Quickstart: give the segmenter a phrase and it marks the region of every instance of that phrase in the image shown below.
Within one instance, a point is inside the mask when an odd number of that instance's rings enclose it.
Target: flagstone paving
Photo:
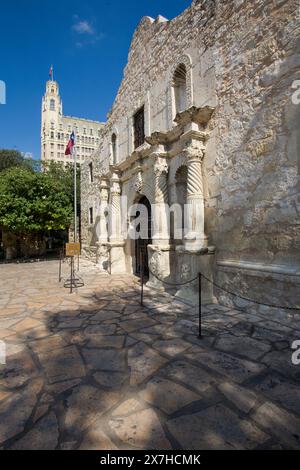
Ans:
[[[0,265],[0,339],[6,343],[7,363],[0,366],[0,449],[288,449],[300,449],[300,367],[292,364],[292,341],[300,338],[300,316],[287,311],[269,310],[247,312],[215,304],[203,307],[203,339],[197,338],[197,311],[166,295],[145,291],[145,307],[139,305],[139,285],[136,278],[129,276],[108,276],[89,263],[81,261],[81,272],[86,285],[71,295],[58,281],[58,261]],[[64,276],[69,267],[64,263]]]

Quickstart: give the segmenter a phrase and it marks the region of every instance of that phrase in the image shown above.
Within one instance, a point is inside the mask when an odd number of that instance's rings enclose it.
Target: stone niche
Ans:
[[[148,245],[149,271],[149,280],[146,286],[160,291],[166,291],[172,293],[179,299],[191,305],[198,305],[199,299],[199,285],[198,274],[201,272],[209,280],[213,280],[214,256],[214,247],[210,247],[195,251],[189,251],[183,246],[162,246]],[[202,303],[206,304],[216,302],[213,291],[213,284],[201,276],[201,293]],[[192,283],[186,283],[190,280],[196,278]]]

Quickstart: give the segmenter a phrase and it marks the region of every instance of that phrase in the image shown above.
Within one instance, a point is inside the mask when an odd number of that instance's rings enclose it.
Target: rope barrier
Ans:
[[[198,276],[188,281],[186,281],[182,283],[172,283],[168,281],[163,280],[159,278],[148,268],[149,269],[149,273],[159,281],[171,286],[175,287],[185,285],[190,283],[193,282],[198,279]]]

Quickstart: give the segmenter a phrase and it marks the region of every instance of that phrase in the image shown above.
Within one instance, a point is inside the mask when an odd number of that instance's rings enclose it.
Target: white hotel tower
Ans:
[[[100,131],[103,123],[86,119],[68,116],[63,116],[62,101],[59,92],[59,87],[57,82],[53,80],[48,80],[46,84],[46,91],[42,101],[41,126],[41,157],[43,161],[50,161],[66,163],[71,162],[73,156],[65,155],[65,149],[71,132],[74,130],[76,137],[76,151],[77,161],[80,165],[85,159],[90,158],[93,151],[99,146],[100,136]]]

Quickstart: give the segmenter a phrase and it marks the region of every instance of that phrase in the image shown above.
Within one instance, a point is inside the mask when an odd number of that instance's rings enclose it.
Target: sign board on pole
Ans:
[[[67,257],[77,256],[80,255],[80,243],[66,243],[65,248],[65,253]]]

